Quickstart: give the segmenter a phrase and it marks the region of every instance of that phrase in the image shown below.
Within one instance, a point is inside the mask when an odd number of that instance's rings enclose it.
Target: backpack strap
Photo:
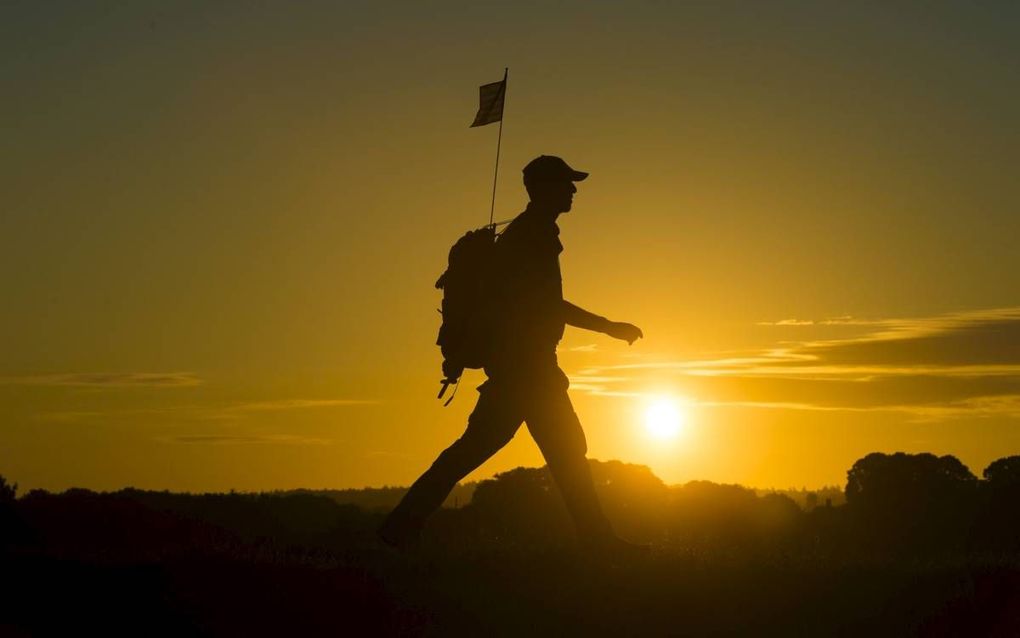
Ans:
[[[449,379],[444,379],[442,382],[442,387],[437,397],[439,399],[441,399],[451,383],[454,385],[454,390],[451,395],[443,405],[443,407],[447,407],[454,399],[459,388],[459,380],[451,382]]]
[[[448,387],[452,382],[448,379],[441,380],[442,386],[438,394],[437,399],[442,399]]]

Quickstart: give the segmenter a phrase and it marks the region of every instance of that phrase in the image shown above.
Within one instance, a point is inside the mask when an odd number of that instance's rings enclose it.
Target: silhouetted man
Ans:
[[[586,457],[586,439],[567,393],[569,381],[557,364],[556,349],[566,324],[602,333],[632,343],[644,334],[633,324],[610,321],[563,300],[559,258],[562,247],[556,222],[560,214],[570,211],[576,183],[589,175],[571,168],[561,158],[542,155],[523,168],[524,184],[531,200],[525,210],[512,221],[496,242],[495,315],[491,356],[485,368],[488,380],[479,387],[480,396],[463,435],[444,451],[412,487],[380,528],[380,537],[391,545],[402,546],[415,541],[427,516],[439,507],[455,485],[510,441],[523,421],[541,450],[571,514],[581,542],[590,549],[610,551],[634,547],[616,537],[600,508]]]

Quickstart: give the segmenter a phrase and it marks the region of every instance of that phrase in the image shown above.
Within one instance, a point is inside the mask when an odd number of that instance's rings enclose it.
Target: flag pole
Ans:
[[[497,139],[497,147],[493,186],[490,213],[489,226],[493,226],[495,200],[498,175],[498,171],[502,131],[505,114],[505,105],[507,89],[508,67],[505,68],[503,83],[503,109],[501,113],[500,120],[499,131]]]

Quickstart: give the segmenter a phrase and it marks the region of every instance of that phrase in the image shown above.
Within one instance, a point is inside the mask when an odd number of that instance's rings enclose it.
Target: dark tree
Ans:
[[[17,489],[17,484],[11,484],[0,474],[0,549],[4,546],[18,535],[18,520],[16,514],[16,504],[15,500]]]
[[[813,492],[808,492],[805,497],[805,510],[808,511],[814,510],[818,505],[818,497],[817,493]]]
[[[570,538],[571,530],[569,518],[547,468],[531,468],[519,467],[479,483],[473,495],[470,508],[484,527],[497,538],[504,541],[515,540],[525,542],[545,542],[551,540],[565,541]]]
[[[706,481],[692,481],[680,487],[673,488],[667,521],[670,543],[678,546],[703,550],[751,550],[782,546],[793,539],[799,532],[805,514],[790,497],[780,494],[769,494],[759,497],[754,491],[738,485],[718,484]]]
[[[978,480],[960,460],[950,454],[940,457],[927,453],[913,455],[900,452],[895,454],[873,453],[857,461],[848,472],[846,495],[849,504],[902,504],[942,498],[959,489],[973,486]]]
[[[981,508],[972,536],[974,546],[981,549],[1011,552],[1020,551],[1020,509],[1016,508],[1020,500],[1020,456],[1010,456],[993,461],[983,472]]]
[[[521,467],[501,474],[479,483],[472,497],[471,509],[483,523],[503,537],[529,541],[568,540],[573,529],[561,496],[547,468],[525,468]],[[630,539],[645,542],[657,540],[661,536],[668,489],[646,466],[627,464],[617,461],[602,462],[591,460],[589,464],[602,507],[617,532]]]
[[[962,548],[966,543],[976,510],[977,479],[959,459],[949,455],[938,457],[929,453],[915,454],[897,453],[893,454],[873,453],[857,461],[848,472],[846,491],[847,502],[856,523],[858,539],[868,547],[922,553],[937,549]]]
[[[1001,458],[991,463],[983,472],[983,477],[991,486],[998,487],[1013,487],[1020,486],[1020,455],[1007,457]]]
[[[12,503],[15,499],[18,486],[17,483],[9,484],[5,478],[0,474],[0,503]]]

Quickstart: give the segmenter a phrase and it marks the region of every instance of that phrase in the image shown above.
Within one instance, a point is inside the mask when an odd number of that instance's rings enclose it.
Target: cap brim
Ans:
[[[571,181],[582,181],[588,177],[589,173],[573,170],[571,172]]]

